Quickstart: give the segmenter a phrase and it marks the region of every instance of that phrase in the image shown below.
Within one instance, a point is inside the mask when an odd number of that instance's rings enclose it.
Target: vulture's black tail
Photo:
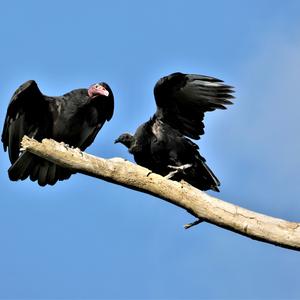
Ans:
[[[212,171],[205,162],[205,161],[202,157],[201,161],[200,159],[192,166],[190,172],[188,169],[187,172],[187,176],[185,180],[197,188],[204,191],[211,189],[219,193],[219,189],[220,183],[218,179],[214,174]]]
[[[59,180],[64,180],[69,178],[74,172],[60,167],[50,162],[36,156],[28,152],[24,152],[14,163],[9,169],[8,172],[9,177],[11,181],[23,180],[29,177],[33,181],[38,181],[39,186],[44,186],[48,184],[53,185]]]

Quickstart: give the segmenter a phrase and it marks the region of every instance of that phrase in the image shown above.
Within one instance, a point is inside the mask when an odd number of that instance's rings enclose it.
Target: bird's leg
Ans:
[[[174,171],[169,172],[169,174],[168,174],[165,176],[163,176],[167,179],[171,179],[170,178],[174,177],[175,174],[179,172],[176,170]]]
[[[182,171],[187,169],[193,166],[191,165],[193,164],[183,164],[185,165],[177,166],[168,165],[168,168],[179,171],[182,170]]]
[[[176,166],[168,165],[169,170],[170,169],[172,169],[175,171],[172,171],[164,177],[167,179],[168,179],[172,178],[175,174],[180,173],[184,173],[182,174],[186,173],[184,171],[189,168],[192,167],[192,164],[185,164],[180,166]]]

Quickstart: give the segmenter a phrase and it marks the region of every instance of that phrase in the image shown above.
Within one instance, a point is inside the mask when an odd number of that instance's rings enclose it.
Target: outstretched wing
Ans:
[[[154,92],[157,108],[155,115],[158,118],[172,126],[186,136],[195,139],[199,139],[200,135],[204,134],[204,125],[203,120],[205,112],[217,109],[226,109],[225,105],[232,104],[232,102],[228,100],[234,98],[232,94],[234,92],[232,87],[225,84],[219,79],[207,76],[191,74],[174,73],[160,79],[155,85]]]
[[[5,152],[8,149],[10,161],[13,163],[18,159],[20,151],[20,143],[24,135],[37,138],[43,135],[42,131],[46,131],[45,125],[47,122],[48,114],[47,110],[48,104],[38,87],[35,81],[29,80],[20,86],[13,95],[8,107],[2,134],[2,140]]]

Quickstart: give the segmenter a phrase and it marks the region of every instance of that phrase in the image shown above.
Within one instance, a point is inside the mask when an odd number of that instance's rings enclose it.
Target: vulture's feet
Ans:
[[[175,171],[172,171],[168,174],[164,177],[167,179],[171,179],[175,174],[180,173],[185,174],[185,170],[193,166],[191,165],[193,164],[184,164],[186,165],[176,166],[168,165],[169,170],[170,169],[172,169]]]

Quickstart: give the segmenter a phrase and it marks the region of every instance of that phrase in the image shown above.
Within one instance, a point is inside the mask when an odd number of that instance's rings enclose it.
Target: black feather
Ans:
[[[213,189],[211,190],[219,191],[218,187],[220,182],[207,165],[204,158],[198,152],[199,147],[187,138],[198,139],[204,132],[204,125],[203,121],[205,112],[212,111],[216,109],[226,109],[226,105],[233,104],[229,99],[233,99],[233,89],[231,86],[224,84],[222,80],[212,77],[194,74],[184,74],[177,72],[161,78],[156,84],[154,88],[154,94],[157,107],[156,113],[150,120],[139,127],[134,135],[126,134],[121,135],[116,141],[125,145],[134,156],[135,161],[139,164],[150,169],[154,172],[158,173],[162,175],[166,175],[171,171],[169,165],[178,167],[184,165],[192,165],[183,172],[176,173],[172,179],[177,180],[184,180],[196,187],[202,190]]]
[[[105,122],[112,118],[114,107],[114,99],[112,91],[106,83],[100,83],[91,87],[99,85],[107,90],[109,96],[97,93],[90,96],[87,89],[77,89],[58,97],[50,97],[42,94],[39,89],[35,81],[29,80],[23,84],[15,91],[9,104],[3,128],[2,137],[3,146],[5,151],[8,149],[9,157],[12,164],[8,172],[11,180],[25,179],[28,177],[33,181],[37,180],[39,184],[43,186],[47,184],[53,185],[59,180],[68,179],[73,172],[54,165],[53,163],[46,161],[31,154],[27,153],[20,155],[20,142],[25,134],[40,141],[44,138],[52,138],[56,140],[84,150],[93,142],[97,134]]]

